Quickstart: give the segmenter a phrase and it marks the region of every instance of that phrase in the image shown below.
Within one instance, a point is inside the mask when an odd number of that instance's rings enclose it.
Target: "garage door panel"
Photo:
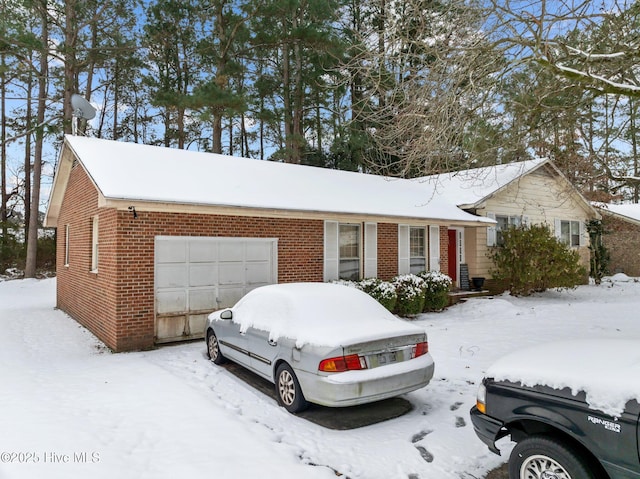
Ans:
[[[264,242],[252,242],[246,244],[246,261],[262,261],[267,260],[271,258],[272,243]]]
[[[187,324],[187,316],[172,316],[170,317],[161,317],[156,319],[157,327],[157,334],[158,338],[162,338],[166,341],[177,340],[183,339],[185,332],[185,328]]]
[[[189,290],[189,311],[195,311],[208,310],[212,311],[218,308],[216,298],[217,300],[217,293],[215,288],[206,288],[208,289]]]
[[[219,309],[231,307],[245,295],[246,291],[244,287],[221,287],[218,291],[218,298],[220,301],[218,305]]]
[[[219,262],[226,262],[243,261],[244,255],[245,244],[240,237],[237,242],[235,241],[226,241],[220,242],[219,247]]]
[[[244,283],[245,275],[245,268],[243,263],[219,263],[219,285],[241,285]]]
[[[192,337],[201,337],[204,335],[204,331],[208,314],[198,314],[196,315],[189,315],[188,320],[189,335]]]
[[[177,237],[156,237],[155,262],[156,336],[157,343],[202,337],[207,316],[213,311],[232,306],[249,291],[257,287],[277,282],[277,240],[261,238]]]
[[[218,259],[218,244],[205,240],[193,241],[189,246],[189,261],[194,263],[205,262],[203,263],[212,262],[216,262]]]
[[[218,269],[216,263],[200,263],[198,264],[190,264],[189,269],[189,286],[193,287],[208,286],[218,284]]]
[[[158,314],[164,314],[178,312],[185,312],[187,309],[187,295],[185,290],[178,290],[174,291],[168,290],[166,291],[161,291],[156,294],[156,306]]]
[[[261,263],[247,263],[245,271],[246,271],[246,282],[248,285],[259,284],[268,284],[270,281],[272,273],[272,269],[271,264],[265,262]]]
[[[156,243],[156,254],[157,262],[164,263],[185,263],[187,256],[187,241],[180,239],[159,239]]]
[[[186,264],[160,264],[156,266],[157,271],[156,274],[156,284],[157,288],[170,288],[187,287],[187,269]]]

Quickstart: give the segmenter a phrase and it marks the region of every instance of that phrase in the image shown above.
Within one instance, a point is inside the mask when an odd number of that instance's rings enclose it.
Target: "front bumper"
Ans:
[[[470,415],[476,435],[486,444],[491,451],[499,455],[500,455],[500,450],[496,447],[495,442],[503,437],[507,436],[509,432],[503,428],[503,423],[482,413],[474,406],[470,411]]]
[[[308,401],[325,406],[342,407],[368,403],[400,395],[426,386],[434,375],[434,363],[430,353],[426,355],[407,361],[371,369],[323,375],[297,370],[296,374],[305,397]]]

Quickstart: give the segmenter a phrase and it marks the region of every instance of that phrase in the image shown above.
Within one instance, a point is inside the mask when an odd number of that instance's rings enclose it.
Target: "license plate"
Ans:
[[[381,366],[393,363],[397,361],[397,353],[395,352],[388,352],[386,353],[381,353],[377,355],[378,365]]]

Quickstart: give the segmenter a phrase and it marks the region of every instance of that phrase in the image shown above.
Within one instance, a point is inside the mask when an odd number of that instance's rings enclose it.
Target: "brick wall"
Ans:
[[[71,171],[67,191],[62,203],[58,225],[56,266],[57,270],[57,306],[92,331],[104,342],[112,348],[117,342],[117,324],[110,319],[116,317],[117,292],[115,280],[117,273],[117,265],[114,258],[116,221],[115,210],[98,210],[97,206],[98,194],[82,168],[77,166]],[[98,273],[91,272],[91,258],[92,218],[96,214],[99,218],[100,242],[100,260]],[[69,225],[69,265],[64,265],[65,253],[65,225]]]
[[[377,232],[378,278],[388,281],[398,274],[398,224],[380,223],[377,226]]]
[[[138,211],[136,219],[131,212],[97,207],[98,194],[82,167],[77,166],[71,172],[58,223],[57,273],[58,277],[57,306],[93,332],[108,346],[116,351],[138,350],[153,347],[155,334],[154,313],[154,252],[156,236],[188,236],[278,238],[278,281],[283,283],[301,281],[323,281],[324,222],[320,220],[289,219]],[[388,281],[398,273],[398,224],[378,223],[378,276]],[[91,271],[92,216],[99,218],[99,260],[97,273]],[[447,227],[440,227],[441,271],[447,271]],[[64,265],[65,244],[64,225],[70,226],[69,265]]]
[[[640,225],[633,224],[610,215],[603,215],[603,225],[608,234],[603,235],[603,242],[605,247],[609,250],[610,256],[609,271],[613,274],[617,272],[623,272],[629,276],[636,277],[640,277],[640,248],[637,247],[640,243]]]

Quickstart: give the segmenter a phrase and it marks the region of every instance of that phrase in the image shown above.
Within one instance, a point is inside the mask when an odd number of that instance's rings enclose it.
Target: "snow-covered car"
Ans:
[[[358,405],[400,395],[426,386],[434,375],[434,363],[429,351],[425,330],[396,317],[363,291],[341,285],[325,283],[291,283],[260,287],[246,294],[233,308],[216,311],[208,317],[205,333],[208,354],[213,363],[220,364],[229,359],[249,369],[275,384],[276,394],[279,403],[291,412],[301,411],[311,403],[334,407]]]
[[[493,452],[500,453],[495,441],[508,435],[517,443],[509,458],[509,479],[640,479],[639,445],[640,387],[640,340],[602,340],[561,341],[540,345],[507,355],[489,368],[478,392],[477,403],[470,412],[476,434]]]

